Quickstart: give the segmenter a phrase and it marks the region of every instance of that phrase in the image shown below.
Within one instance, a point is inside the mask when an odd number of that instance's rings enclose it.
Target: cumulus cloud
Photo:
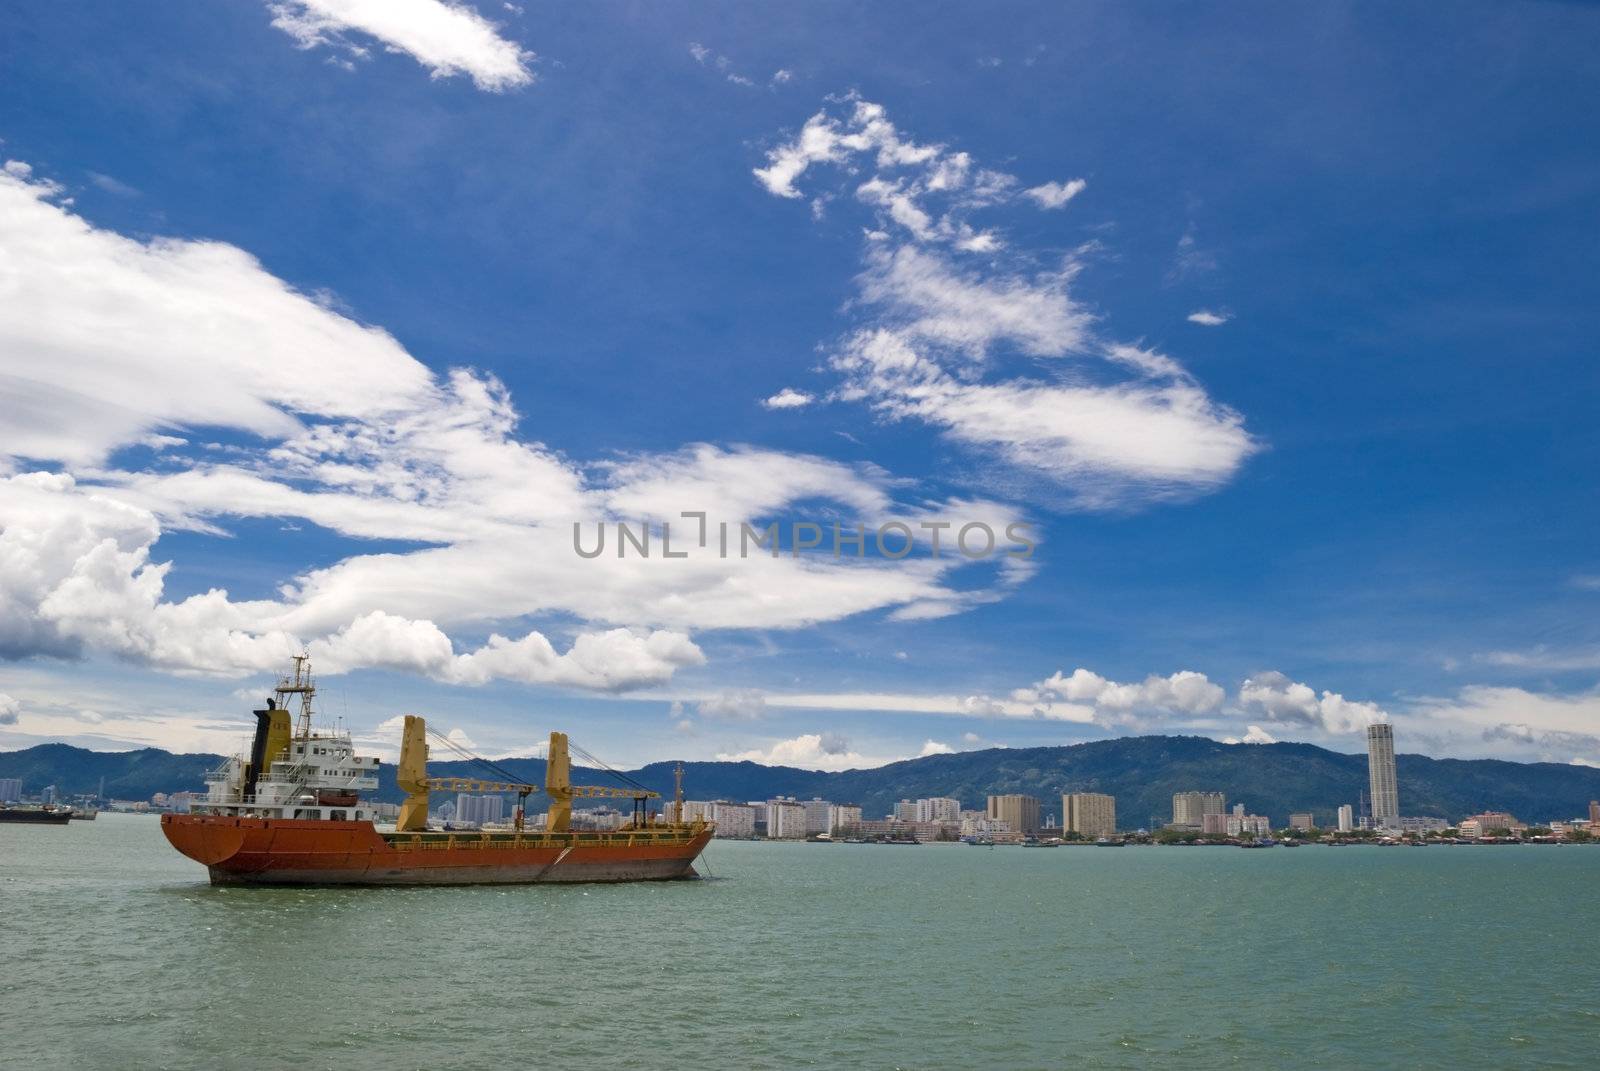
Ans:
[[[1204,326],[1219,326],[1231,320],[1231,314],[1226,312],[1216,312],[1206,309],[1201,309],[1193,312],[1186,317],[1189,322]]]
[[[1332,734],[1345,734],[1360,731],[1371,724],[1388,720],[1388,714],[1374,703],[1347,700],[1340,694],[1325,690],[1319,694],[1308,685],[1294,681],[1276,670],[1253,675],[1242,683],[1239,693],[1241,707],[1263,713],[1269,721],[1289,725],[1317,728]]]
[[[1259,726],[1254,724],[1247,726],[1247,731],[1242,738],[1226,737],[1222,742],[1230,744],[1268,744],[1277,742],[1275,737]]]
[[[1215,712],[1226,698],[1226,691],[1199,672],[1184,670],[1165,677],[1150,675],[1141,683],[1120,683],[1080,667],[1067,676],[1060,671],[1028,687],[1014,690],[1011,697],[1014,701],[1030,705],[1044,715],[1063,704],[1090,708],[1096,723],[1106,727],[1125,727],[1144,724],[1153,715],[1176,714],[1193,716]]]
[[[1105,337],[1094,313],[1074,298],[1072,287],[1083,263],[1077,253],[1040,270],[1041,255],[1009,250],[1003,232],[974,222],[979,212],[1022,199],[1056,208],[1084,189],[1080,180],[1019,190],[1015,176],[982,167],[966,152],[912,139],[891,122],[883,106],[851,97],[842,116],[819,111],[793,136],[772,147],[753,177],[771,195],[798,200],[833,174],[835,185],[813,195],[812,206],[847,195],[873,213],[865,233],[858,299],[850,306],[858,322],[829,352],[829,364],[842,380],[830,398],[863,403],[884,419],[925,423],[980,458],[1068,488],[1081,505],[1102,506],[1200,493],[1226,482],[1257,447],[1239,414],[1218,403],[1172,357]],[[1042,376],[1041,359],[1056,365]]]
[[[289,287],[240,250],[220,243],[130,239],[87,225],[22,163],[0,171],[0,380],[11,402],[0,413],[0,658],[103,652],[176,672],[239,675],[274,668],[302,643],[313,643],[331,666],[388,665],[467,684],[499,678],[612,691],[658,682],[703,658],[688,633],[715,628],[797,628],[870,610],[968,600],[944,581],[963,561],[838,561],[806,555],[725,560],[688,540],[687,521],[673,535],[695,553],[665,569],[657,559],[575,556],[573,522],[663,520],[693,509],[733,523],[776,515],[798,501],[826,500],[869,521],[894,509],[892,477],[878,470],[774,451],[695,445],[671,454],[634,456],[588,471],[518,434],[519,416],[506,389],[492,378],[460,369],[436,376],[388,335]],[[156,557],[160,538],[173,528],[222,536],[237,517],[308,521],[347,541],[410,542],[415,548],[355,554],[286,579],[272,596],[240,601],[221,587],[174,602],[165,595],[171,563]],[[549,614],[581,622],[565,652],[525,621]],[[490,639],[462,649],[449,636],[460,628]]]
[[[677,668],[704,664],[703,652],[680,632],[618,629],[578,635],[566,653],[558,654],[546,636],[534,630],[516,641],[495,633],[479,649],[456,655],[449,637],[432,622],[411,620],[374,610],[310,646],[318,666],[334,673],[370,667],[416,672],[450,683],[477,685],[498,679],[616,693],[668,682]]]
[[[13,725],[17,723],[21,707],[19,701],[7,694],[0,692],[0,725]]]
[[[927,739],[918,753],[918,757],[925,757],[935,755],[952,754],[956,751],[951,745],[931,739]]]
[[[812,394],[792,388],[786,387],[777,393],[762,400],[762,406],[771,410],[791,409],[800,408],[810,405],[815,399]]]
[[[534,81],[530,66],[535,56],[501,35],[497,27],[467,5],[449,0],[271,0],[272,26],[290,35],[301,50],[328,46],[351,58],[365,59],[369,48],[357,42],[361,37],[373,38],[389,51],[407,53],[439,79],[465,73],[478,88],[495,93],[524,86]]]
[[[1075,179],[1065,183],[1049,182],[1024,190],[1024,195],[1032,199],[1042,208],[1047,210],[1058,209],[1063,207],[1086,188],[1087,184],[1084,179]]]
[[[720,753],[715,757],[720,761],[748,761],[771,766],[786,766],[825,771],[839,771],[880,766],[896,759],[872,759],[852,750],[847,740],[834,734],[812,733],[778,741],[766,749],[754,749],[733,753]]]

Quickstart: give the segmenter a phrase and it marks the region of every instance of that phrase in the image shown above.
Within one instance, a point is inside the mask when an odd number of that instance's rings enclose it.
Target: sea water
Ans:
[[[0,1066],[23,1068],[337,1069],[556,1068],[1582,1068],[1600,1061],[1600,928],[1594,924],[1600,847],[1378,847],[1052,849],[713,842],[701,868],[709,880],[621,885],[383,889],[211,888],[201,868],[167,847],[155,817],[108,814],[64,827],[0,825]]]

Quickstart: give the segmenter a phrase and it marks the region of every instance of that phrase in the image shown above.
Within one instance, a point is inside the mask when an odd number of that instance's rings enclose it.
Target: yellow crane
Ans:
[[[565,832],[570,829],[571,803],[576,798],[633,799],[637,804],[646,799],[659,798],[659,793],[641,789],[571,784],[568,735],[558,732],[551,732],[544,786],[525,783],[493,781],[460,777],[428,777],[426,770],[428,751],[425,720],[418,715],[405,715],[402,734],[400,761],[397,770],[397,784],[408,795],[401,806],[396,826],[398,832],[414,832],[426,829],[429,792],[434,791],[483,792],[514,792],[519,794],[514,826],[520,831],[523,826],[523,805],[528,795],[543,791],[551,797],[546,829],[551,832]]]

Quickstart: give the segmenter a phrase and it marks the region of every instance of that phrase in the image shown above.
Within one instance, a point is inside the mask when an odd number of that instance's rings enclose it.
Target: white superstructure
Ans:
[[[192,799],[191,812],[266,818],[355,821],[375,819],[375,809],[360,800],[359,793],[378,789],[379,758],[356,755],[350,734],[342,731],[313,731],[311,724],[315,687],[304,656],[297,656],[295,674],[279,681],[265,711],[256,711],[259,721],[252,756],[235,755],[206,777],[208,791]],[[294,729],[287,729],[289,696],[299,696],[300,708]],[[252,771],[252,757],[260,751],[264,769]]]

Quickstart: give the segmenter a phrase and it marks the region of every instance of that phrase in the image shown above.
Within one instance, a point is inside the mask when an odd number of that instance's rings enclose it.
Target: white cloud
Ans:
[[[219,243],[158,239],[144,244],[92,227],[51,200],[57,187],[9,172],[0,174],[0,232],[8,255],[0,263],[0,350],[8,355],[0,370],[8,403],[0,412],[0,449],[13,456],[95,463],[116,446],[177,426],[225,426],[265,436],[289,436],[303,428],[298,416],[323,419],[376,418],[426,400],[434,390],[429,372],[383,331],[358,324],[293,291],[238,248]]]
[[[1371,724],[1388,720],[1388,714],[1374,703],[1347,700],[1340,694],[1325,690],[1319,694],[1308,685],[1294,681],[1276,670],[1253,675],[1242,683],[1238,699],[1243,709],[1260,711],[1272,722],[1294,726],[1316,728],[1331,734],[1346,734],[1363,730]]]
[[[1061,705],[1077,709],[1090,708],[1094,722],[1106,727],[1126,727],[1143,725],[1152,714],[1202,715],[1217,711],[1226,697],[1226,691],[1199,672],[1184,670],[1165,677],[1150,675],[1142,683],[1118,683],[1081,667],[1068,676],[1059,671],[1048,678],[1012,692],[1011,701],[1029,705],[1042,715],[1048,715]]]
[[[1086,188],[1087,184],[1084,179],[1075,179],[1065,183],[1049,182],[1024,190],[1024,195],[1036,201],[1041,208],[1048,210],[1058,209],[1063,207]]]
[[[1572,693],[1537,692],[1515,687],[1473,685],[1462,688],[1454,698],[1426,697],[1411,704],[1408,714],[1426,719],[1436,726],[1493,730],[1514,726],[1521,728],[1520,739],[1529,740],[1548,733],[1595,735],[1600,724],[1600,688]]]
[[[918,757],[925,757],[935,755],[951,754],[955,753],[955,749],[948,744],[931,739],[927,739],[918,753]]]
[[[729,56],[719,53],[699,42],[690,42],[687,48],[697,64],[722,74],[727,82],[747,88],[758,88],[758,83],[756,79],[734,70],[734,61]],[[773,73],[767,83],[768,88],[775,88],[790,81],[793,77],[792,70],[780,69]]]
[[[767,713],[765,694],[755,689],[738,690],[729,690],[699,701],[696,710],[702,718],[743,721],[758,720]]]
[[[1226,323],[1232,318],[1230,313],[1225,312],[1216,312],[1205,309],[1201,309],[1189,314],[1186,318],[1189,322],[1204,326],[1219,326]]]
[[[766,699],[769,707],[784,709],[811,709],[868,712],[930,714],[969,717],[1037,718],[1088,723],[1093,720],[1093,711],[1088,707],[1054,703],[1048,710],[1038,708],[1037,704],[980,695],[917,694],[870,692],[811,693],[768,693]]]
[[[495,93],[528,85],[534,80],[529,65],[535,56],[501,35],[495,26],[466,4],[442,0],[274,0],[267,4],[273,15],[272,26],[292,36],[298,48],[334,47],[355,58],[366,58],[368,49],[351,41],[351,35],[368,35],[390,51],[408,53],[437,79],[466,73],[480,89]]]
[[[754,177],[767,191],[780,198],[803,199],[802,182],[830,167],[874,215],[864,241],[859,299],[850,305],[859,321],[828,357],[843,383],[829,398],[866,403],[883,419],[921,421],[981,459],[1066,487],[1079,504],[1098,507],[1202,493],[1227,481],[1257,447],[1236,411],[1217,403],[1172,357],[1103,337],[1096,316],[1074,298],[1071,287],[1082,266],[1077,254],[1042,272],[1025,250],[1011,255],[1001,232],[972,223],[973,213],[1021,197],[1056,208],[1082,188],[1081,180],[1018,191],[1014,176],[979,167],[969,154],[911,140],[890,122],[882,106],[852,97],[843,117],[819,111],[794,136],[772,148]],[[1045,376],[1037,358],[1059,359]]]
[[[124,198],[140,197],[139,190],[119,180],[112,176],[90,170],[88,177],[91,183],[103,191]]]
[[[673,518],[679,548],[688,542],[682,510],[704,510],[713,524],[773,516],[798,501],[827,501],[868,524],[893,510],[893,479],[877,469],[770,451],[699,444],[669,455],[628,457],[596,470],[581,470],[543,444],[517,437],[519,417],[503,385],[462,369],[437,377],[389,336],[283,284],[242,251],[220,243],[130,239],[92,227],[53,200],[55,188],[15,162],[0,173],[0,292],[0,382],[13,403],[0,411],[0,658],[104,652],[176,672],[239,675],[275,668],[303,642],[315,642],[332,664],[395,665],[466,684],[496,678],[610,690],[657,682],[701,657],[688,632],[716,628],[796,628],[872,610],[935,604],[970,606],[974,593],[943,582],[963,561],[835,561],[824,557],[724,559],[701,547],[686,561],[576,557],[572,523]],[[173,603],[164,597],[169,563],[154,556],[161,534],[174,529],[225,535],[233,517],[307,520],[346,540],[412,541],[422,549],[356,554],[289,578],[271,597],[239,601],[220,588]],[[524,621],[533,615],[560,615],[581,622],[564,654]],[[461,627],[491,639],[459,653],[448,632]],[[48,463],[62,470],[4,475]]]
[[[1571,585],[1581,590],[1594,591],[1600,591],[1600,575],[1580,574],[1572,577],[1570,581]]]
[[[786,766],[825,771],[836,771],[877,767],[896,760],[868,758],[850,749],[848,741],[833,734],[812,733],[778,741],[766,750],[755,749],[734,753],[719,753],[716,757],[718,761],[748,761],[770,766]]]
[[[777,393],[762,400],[761,405],[770,410],[776,410],[802,408],[811,404],[816,399],[812,394],[792,388],[785,387]]]
[[[1211,251],[1199,245],[1194,225],[1191,222],[1177,243],[1172,267],[1168,275],[1169,282],[1175,282],[1183,279],[1216,271],[1218,267],[1218,260]]]
[[[615,693],[668,682],[677,668],[704,664],[703,652],[680,632],[618,629],[578,635],[567,652],[559,655],[547,638],[536,630],[517,640],[493,634],[481,649],[457,655],[449,638],[433,622],[411,620],[374,610],[309,648],[319,668],[335,673],[370,667],[416,672],[450,683],[476,685],[499,679]]]
[[[1585,648],[1553,649],[1543,646],[1523,651],[1495,651],[1476,656],[1476,660],[1488,664],[1512,668],[1555,672],[1600,669],[1600,648]]]
[[[1000,346],[1011,346],[1030,357],[1063,357],[1091,350],[1093,315],[1071,298],[1068,288],[1077,271],[1070,263],[1059,269],[1029,276],[986,273],[963,269],[936,253],[906,244],[895,249],[868,248],[866,270],[860,277],[862,302],[881,310],[880,325],[908,345],[928,345],[976,363],[995,357]]]
[[[5,693],[0,693],[0,725],[15,725],[18,721],[21,705],[18,700]]]

